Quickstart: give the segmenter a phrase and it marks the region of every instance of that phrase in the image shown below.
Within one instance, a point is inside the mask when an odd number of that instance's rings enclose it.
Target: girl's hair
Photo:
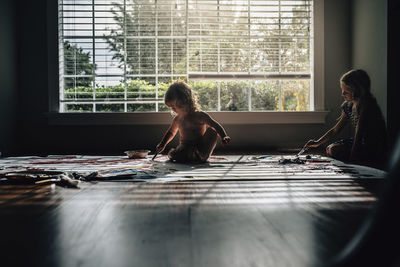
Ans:
[[[350,87],[353,92],[354,102],[350,103],[346,101],[342,104],[342,108],[345,105],[352,105],[352,109],[353,115],[355,120],[358,121],[360,113],[360,109],[364,104],[367,99],[372,97],[370,89],[371,85],[370,77],[365,70],[359,69],[354,69],[356,70],[351,70],[347,72],[341,77],[340,82],[345,84],[346,86]]]
[[[355,69],[357,70],[352,70],[346,73],[341,77],[340,82],[341,82],[350,87],[353,91],[354,96],[355,100],[363,100],[367,97],[371,96],[370,87],[371,85],[370,78],[366,71],[365,71],[361,69]]]
[[[200,111],[200,108],[197,102],[197,99],[195,93],[191,88],[189,85],[182,81],[176,81],[170,85],[165,94],[164,101],[166,105],[170,104],[175,103],[178,107],[183,108],[188,112]]]

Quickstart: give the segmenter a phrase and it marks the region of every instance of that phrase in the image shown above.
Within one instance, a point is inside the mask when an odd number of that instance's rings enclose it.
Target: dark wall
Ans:
[[[15,6],[12,0],[2,0],[0,3],[0,78],[0,152],[4,155],[13,150],[14,139],[16,120],[16,94],[17,90],[16,69],[16,65],[15,61],[16,57],[16,51],[15,47],[16,45],[15,34],[16,28],[15,11]]]
[[[143,126],[139,125],[109,126],[105,125],[93,126],[61,126],[49,125],[45,115],[49,110],[49,81],[47,76],[48,70],[54,70],[57,66],[49,67],[48,49],[46,35],[47,23],[54,23],[46,21],[46,0],[36,1],[18,0],[18,13],[18,53],[19,100],[18,104],[20,120],[18,124],[18,149],[14,152],[26,154],[69,153],[119,153],[130,148],[154,148],[168,126],[164,125]],[[325,0],[325,31],[330,34],[325,34],[325,108],[333,112],[329,113],[326,124],[279,124],[241,125],[224,125],[232,139],[231,145],[227,148],[217,147],[217,149],[244,150],[259,150],[272,147],[302,146],[309,138],[317,138],[333,125],[339,114],[339,106],[342,101],[338,80],[342,74],[350,68],[350,43],[349,24],[350,20],[349,5],[348,0]]]
[[[399,71],[400,53],[399,49],[400,47],[399,35],[400,23],[400,2],[396,0],[388,0],[388,58],[387,62],[388,66],[388,71],[387,75],[388,79],[387,85],[388,85],[387,99],[388,105],[388,109],[387,122],[388,126],[389,142],[391,146],[394,145],[396,138],[400,132],[400,128],[399,109],[398,109],[400,98]]]
[[[47,74],[48,70],[47,63],[47,55],[46,0],[35,1],[21,0],[17,3],[18,17],[18,74],[19,84],[18,103],[19,101],[18,116],[19,120],[17,137],[18,141],[17,151],[22,152],[27,152],[34,151],[38,148],[47,146],[47,140],[53,138],[49,133],[45,115],[48,111],[48,85]]]

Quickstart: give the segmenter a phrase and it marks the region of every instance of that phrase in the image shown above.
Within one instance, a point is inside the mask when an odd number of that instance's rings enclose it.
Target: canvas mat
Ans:
[[[160,155],[152,162],[152,154],[144,159],[129,159],[125,156],[98,156],[76,155],[51,155],[46,157],[33,156],[0,158],[0,179],[5,180],[10,174],[21,173],[59,172],[72,173],[90,177],[98,181],[111,181],[109,180],[158,182],[181,181],[244,180],[281,180],[304,179],[346,179],[353,178],[360,179],[383,178],[387,173],[377,169],[356,165],[350,165],[330,158],[312,154],[308,160],[305,155],[300,157],[304,164],[289,163],[283,164],[279,162],[285,159],[295,159],[295,156],[281,155],[244,155],[212,156],[206,164],[179,164],[170,162],[165,155]]]

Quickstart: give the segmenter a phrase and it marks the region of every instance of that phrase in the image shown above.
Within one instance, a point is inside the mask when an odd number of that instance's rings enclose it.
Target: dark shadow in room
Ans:
[[[398,115],[399,86],[398,79],[398,63],[400,59],[399,48],[400,42],[398,36],[400,8],[400,3],[396,0],[387,0],[387,121],[389,141],[389,147],[393,147],[389,161],[388,172],[380,200],[355,237],[330,265],[330,267],[365,266],[400,266],[400,250],[399,246],[400,236],[400,221],[399,217],[400,189],[400,137],[399,133],[400,125]]]
[[[400,251],[398,246],[400,238],[400,218],[399,213],[400,193],[400,134],[390,157],[388,168],[389,172],[385,179],[386,179],[383,190],[376,206],[369,216],[362,225],[356,234],[352,239],[336,258],[328,266],[334,267],[373,266],[400,266]]]

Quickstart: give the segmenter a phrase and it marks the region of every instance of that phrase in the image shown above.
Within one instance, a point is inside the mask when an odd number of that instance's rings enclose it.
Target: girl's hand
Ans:
[[[222,142],[224,145],[228,145],[230,142],[230,137],[228,136],[224,136],[226,137],[222,138]]]
[[[155,153],[158,154],[162,152],[165,148],[166,145],[164,144],[159,143],[156,147],[156,149]]]
[[[320,143],[315,140],[312,139],[310,140],[306,143],[304,147],[315,148],[320,146]]]

